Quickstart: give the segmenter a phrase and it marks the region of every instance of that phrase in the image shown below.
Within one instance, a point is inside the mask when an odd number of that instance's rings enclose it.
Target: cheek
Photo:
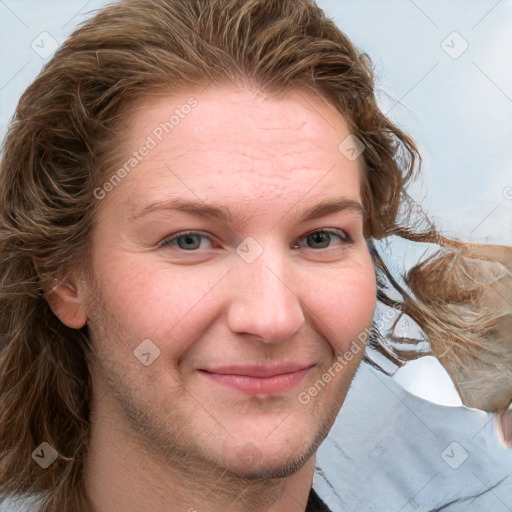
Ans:
[[[129,344],[132,351],[143,339],[150,338],[169,358],[176,359],[194,344],[194,340],[214,322],[226,307],[222,277],[228,269],[223,266],[214,269],[200,265],[187,269],[174,269],[159,263],[148,264],[146,255],[136,255],[132,257],[109,250],[96,260],[96,282],[101,284],[101,302],[106,314],[115,320],[116,330],[123,332],[122,343]],[[375,273],[369,255],[360,255],[358,262],[343,268],[333,268],[323,272],[302,271],[292,280],[303,285],[296,287],[297,295],[305,303],[304,315],[312,317],[313,327],[328,340],[336,352],[345,351],[352,341],[371,324],[376,301]]]
[[[117,258],[112,252],[108,258],[98,259],[95,278],[100,285],[100,294],[99,301],[112,327],[123,335],[122,343],[133,349],[143,340],[150,339],[171,357],[179,355],[192,342],[195,331],[203,329],[209,318],[205,311],[209,295],[217,280],[211,270],[198,266],[189,271],[172,270],[168,266],[157,263],[148,264],[144,257],[127,258],[126,256]]]
[[[371,326],[376,304],[376,284],[375,273],[372,265],[358,267],[350,272],[341,273],[336,279],[332,279],[328,288],[322,295],[322,299],[317,301],[316,309],[325,327],[325,336],[330,340],[335,352],[346,351],[354,341],[358,339],[359,335]]]

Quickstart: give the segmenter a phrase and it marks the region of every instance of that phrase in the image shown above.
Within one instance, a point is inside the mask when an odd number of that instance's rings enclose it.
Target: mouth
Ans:
[[[298,386],[316,364],[293,364],[284,366],[263,366],[225,367],[213,369],[202,369],[198,370],[206,379],[221,386],[228,387],[238,390],[250,395],[264,394],[273,395],[284,393],[292,390]]]

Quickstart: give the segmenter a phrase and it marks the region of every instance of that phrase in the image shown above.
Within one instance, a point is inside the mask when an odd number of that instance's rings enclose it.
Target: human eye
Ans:
[[[295,249],[304,247],[308,249],[320,250],[333,248],[333,240],[338,239],[338,246],[344,247],[353,243],[352,238],[343,230],[335,228],[323,228],[325,229],[316,230],[302,237],[293,247]],[[300,244],[301,241],[306,241],[306,246]]]
[[[180,232],[166,238],[158,244],[158,248],[175,248],[190,252],[194,252],[200,249],[206,249],[211,248],[211,239],[208,236],[201,232],[195,231],[183,231],[185,232]],[[208,241],[210,245],[205,247],[201,242],[204,240]]]

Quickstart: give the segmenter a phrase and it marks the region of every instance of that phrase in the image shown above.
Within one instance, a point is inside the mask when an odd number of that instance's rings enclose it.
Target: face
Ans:
[[[94,390],[103,389],[109,400],[118,404],[119,415],[97,403],[96,410],[135,435],[138,440],[169,459],[182,456],[244,475],[292,473],[314,452],[334,422],[364,351],[359,348],[340,365],[339,355],[353,349],[355,340],[371,323],[376,297],[375,274],[363,232],[360,189],[360,159],[348,160],[337,148],[351,132],[336,110],[311,93],[295,91],[280,99],[233,87],[216,86],[193,94],[152,97],[141,102],[130,119],[128,136],[120,152],[121,180],[113,180],[98,192],[100,210],[92,245],[92,280],[88,285],[88,323],[97,360],[90,363]]]

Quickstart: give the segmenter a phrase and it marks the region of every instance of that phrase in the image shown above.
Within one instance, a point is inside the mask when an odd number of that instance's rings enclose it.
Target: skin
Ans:
[[[359,349],[340,371],[331,371],[339,355],[350,349],[358,335],[371,325],[376,299],[375,273],[363,233],[363,214],[353,207],[307,221],[298,220],[307,209],[325,199],[341,196],[360,203],[360,158],[351,162],[337,148],[351,131],[336,109],[310,92],[291,91],[282,98],[267,97],[251,89],[225,85],[193,92],[198,104],[102,201],[92,243],[91,278],[71,277],[56,289],[52,306],[63,322],[75,328],[88,324],[95,356],[89,360],[93,389],[90,450],[85,465],[85,483],[94,511],[283,511],[304,512],[313,477],[315,453],[337,416],[364,352]],[[311,366],[293,390],[250,394],[213,382],[200,369],[229,365],[283,363],[292,361]],[[143,99],[129,120],[127,137],[119,152],[121,160],[140,148],[150,133],[193,95],[189,92],[171,96],[157,95]],[[140,216],[149,205],[172,198],[225,206],[233,216],[229,223],[174,210],[154,208]],[[133,353],[144,339],[150,339],[161,354],[147,367]],[[262,253],[249,264],[236,250],[248,236],[260,245]],[[307,404],[297,399],[300,392],[311,388],[330,368],[332,378]],[[169,240],[170,236],[188,230],[201,231],[201,237]],[[338,233],[310,237],[312,231],[339,229]]]

